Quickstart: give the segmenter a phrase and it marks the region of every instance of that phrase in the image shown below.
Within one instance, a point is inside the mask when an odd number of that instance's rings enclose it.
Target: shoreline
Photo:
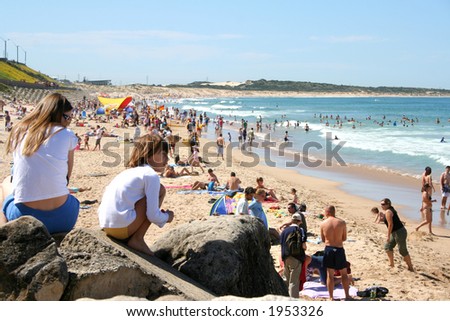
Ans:
[[[403,211],[403,216],[418,225],[421,221],[421,214],[419,210],[421,203],[421,195],[420,190],[421,186],[420,179],[394,171],[388,169],[375,167],[362,164],[346,164],[346,166],[341,166],[335,162],[331,166],[327,166],[322,159],[322,166],[316,167],[308,167],[303,160],[303,155],[299,153],[302,158],[300,164],[295,167],[287,168],[301,175],[305,175],[309,177],[328,180],[337,184],[341,190],[349,194],[367,199],[369,202],[376,203],[383,198],[388,198]],[[450,231],[450,217],[446,217],[446,210],[443,216],[440,210],[440,202],[441,198],[439,186],[439,179],[434,178],[434,183],[436,190],[434,197],[437,201],[434,206],[433,215],[433,228],[442,228]],[[238,128],[225,124],[223,131],[224,133],[229,131],[234,133],[233,137],[237,137]],[[251,151],[256,154],[262,159],[264,157],[262,148],[257,148],[253,147]],[[210,127],[206,133],[209,140],[214,136],[214,129]],[[281,160],[280,163],[286,163],[286,158],[279,156],[275,156],[274,160]],[[289,149],[286,154],[293,154]],[[447,206],[450,206],[450,202],[447,200]],[[265,161],[267,167],[276,168],[269,166]]]

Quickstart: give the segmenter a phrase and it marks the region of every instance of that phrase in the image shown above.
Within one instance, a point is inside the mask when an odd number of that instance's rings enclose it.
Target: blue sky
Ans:
[[[394,86],[440,88],[450,89],[450,0],[342,1],[323,0],[249,1],[242,0],[212,1],[189,0],[105,1],[26,1],[16,0],[1,4],[0,35],[0,56],[4,57],[4,39],[12,39],[7,42],[7,58],[16,60],[19,45],[19,61],[23,63],[26,50],[27,65],[50,75],[71,80],[94,79],[111,79],[115,85],[134,83],[153,84],[185,84],[195,81],[241,81],[263,79],[305,81],[367,86]]]

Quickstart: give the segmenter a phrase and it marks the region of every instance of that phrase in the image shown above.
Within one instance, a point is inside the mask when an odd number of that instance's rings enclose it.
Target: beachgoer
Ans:
[[[226,184],[226,189],[232,191],[242,191],[240,184],[242,183],[240,179],[236,177],[236,173],[235,172],[231,172],[230,174],[230,178],[228,180]]]
[[[133,141],[136,141],[141,135],[141,131],[139,127],[139,126],[136,125],[133,137]]]
[[[262,202],[265,200],[266,194],[265,190],[260,188],[255,190],[254,199],[249,205],[249,214],[261,220],[266,228],[267,229],[269,229],[267,218],[262,206]]]
[[[422,204],[421,211],[425,220],[417,226],[415,230],[417,231],[423,226],[427,224],[429,225],[429,233],[432,234],[432,203],[436,200],[432,200],[431,193],[431,186],[427,183],[421,188],[422,194]]]
[[[93,149],[94,152],[98,147],[99,152],[101,149],[101,144],[100,146],[102,135],[103,137],[104,131],[98,124],[95,133],[95,139],[96,139],[94,148]]]
[[[10,128],[11,118],[9,111],[5,111],[5,130],[7,131],[11,131],[7,129]]]
[[[407,231],[404,226],[399,217],[397,211],[393,207],[391,203],[390,199],[385,198],[379,203],[384,211],[385,215],[385,219],[384,221],[388,229],[386,243],[384,247],[386,251],[389,261],[390,267],[394,267],[394,260],[393,251],[394,247],[398,244],[399,253],[400,253],[408,267],[408,270],[414,271],[409,253],[408,253],[406,241],[407,237]]]
[[[168,178],[176,178],[182,176],[190,175],[191,174],[188,170],[187,168],[181,168],[183,169],[179,172],[176,172],[173,166],[169,165],[166,165],[165,169],[162,176]]]
[[[267,218],[264,210],[262,206],[262,202],[263,202],[266,196],[265,195],[265,190],[261,189],[256,189],[253,200],[249,205],[249,214],[261,220],[268,231],[271,239],[271,241],[276,241],[278,242],[280,238],[280,235],[277,229],[269,227]]]
[[[300,207],[296,204],[292,202],[290,202],[289,204],[288,202],[287,209],[288,213],[292,215],[296,213],[297,213],[300,215],[301,221],[300,227],[303,228],[306,236],[308,231],[307,228],[307,224],[305,216],[303,212],[301,210],[300,212]],[[281,231],[288,226],[292,224],[292,220],[281,225],[279,228]]]
[[[192,146],[192,153],[188,159],[187,161],[191,166],[191,172],[194,172],[193,167],[199,167],[201,168],[203,174],[205,172],[200,160],[199,153],[199,149],[197,145],[193,145],[195,146]]]
[[[302,265],[305,259],[305,255],[304,251],[307,249],[306,242],[306,232],[302,229],[300,225],[302,224],[301,217],[298,213],[292,214],[291,224],[283,230],[280,236],[281,252],[282,260],[284,264],[284,273],[286,285],[288,286],[289,296],[295,298],[299,298],[300,282],[300,276],[302,268]],[[299,230],[302,237],[301,244],[302,242],[303,253],[297,255],[293,255],[289,252],[289,248],[286,242],[287,239],[290,234],[296,232],[294,231]]]
[[[442,197],[441,205],[441,209],[445,209],[446,207],[447,198],[450,196],[450,166],[446,166],[445,171],[441,174],[440,178],[440,182]],[[450,207],[449,205],[449,209],[450,211]]]
[[[249,142],[249,144],[251,147],[255,138],[254,130],[252,127],[248,132],[247,134]]]
[[[203,189],[207,189],[214,190],[214,186],[220,184],[218,178],[214,172],[213,169],[209,168],[208,171],[207,182],[197,181],[195,181],[191,188],[192,190]]]
[[[68,185],[72,172],[74,161],[74,150],[77,145],[78,141],[74,133],[66,127],[71,123],[73,107],[65,97],[57,93],[53,93],[41,100],[35,108],[18,123],[14,127],[8,137],[6,148],[7,153],[13,153],[14,171],[12,182],[3,182],[1,198],[6,197],[3,203],[3,209],[0,221],[4,222],[13,220],[25,215],[33,216],[44,224],[50,233],[69,232],[75,225],[79,212],[79,201],[69,192]]]
[[[255,189],[262,189],[266,191],[266,196],[265,200],[269,200],[269,198],[270,196],[273,200],[278,201],[278,199],[275,194],[275,191],[272,189],[264,186],[264,180],[262,177],[258,177],[256,180],[257,186],[256,185]]]
[[[255,189],[252,187],[247,187],[244,192],[245,195],[238,202],[236,208],[236,214],[243,215],[247,215],[249,214],[248,203],[250,201],[252,201],[255,193]]]
[[[293,197],[293,198],[292,202],[296,204],[299,204],[299,200],[297,194],[297,190],[295,188],[291,188],[291,192],[290,192]]]
[[[86,132],[86,134],[84,134],[84,149],[89,150],[90,150],[89,143],[89,136]]]
[[[423,174],[422,175],[422,187],[427,183],[429,184],[432,189],[432,192],[435,192],[435,189],[432,180],[432,175],[431,177],[432,170],[431,168],[427,166],[425,169]]]
[[[334,286],[334,276],[336,269],[340,272],[342,279],[342,283],[344,290],[346,299],[350,299],[349,290],[349,282],[347,272],[347,261],[344,248],[343,243],[347,238],[346,222],[341,219],[335,217],[335,206],[327,206],[325,209],[325,215],[326,219],[320,224],[320,228],[321,238],[325,245],[323,264],[327,269],[327,287],[329,294],[330,300],[334,300],[333,296]]]
[[[384,224],[385,215],[382,211],[381,213],[377,207],[373,207],[370,212],[376,216],[374,222],[374,223],[381,224],[379,223]]]
[[[224,160],[224,150],[225,142],[223,138],[221,133],[220,132],[219,136],[216,141],[217,147],[217,157],[221,156],[222,160]]]
[[[152,222],[161,228],[174,219],[174,211],[161,209],[166,193],[166,189],[160,182],[159,172],[163,171],[168,161],[169,145],[158,135],[147,134],[142,136],[136,141],[128,163],[128,168],[117,175],[105,189],[98,211],[100,226],[109,236],[121,240],[126,240],[129,247],[149,255],[153,255],[153,253],[145,242],[144,237]]]

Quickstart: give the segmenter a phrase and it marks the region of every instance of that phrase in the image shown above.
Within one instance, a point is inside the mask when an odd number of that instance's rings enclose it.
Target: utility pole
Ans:
[[[9,40],[16,46],[16,53],[17,57],[15,58],[17,58],[16,62],[18,63],[19,62],[18,57],[18,47],[19,47],[13,40]]]
[[[1,37],[0,38],[1,39],[4,41],[4,57],[6,61],[7,59],[7,42],[11,39],[5,39]]]

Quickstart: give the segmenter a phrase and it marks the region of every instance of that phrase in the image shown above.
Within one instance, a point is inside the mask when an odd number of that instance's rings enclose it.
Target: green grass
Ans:
[[[0,78],[16,81],[22,81],[30,83],[34,83],[37,82],[37,79],[29,75],[23,71],[1,60],[0,65]]]
[[[4,61],[0,61],[0,79],[4,79],[13,81],[17,81],[29,83],[47,82],[51,82],[58,83],[58,82],[50,77],[35,70],[23,64],[18,63],[10,61],[6,62]]]

